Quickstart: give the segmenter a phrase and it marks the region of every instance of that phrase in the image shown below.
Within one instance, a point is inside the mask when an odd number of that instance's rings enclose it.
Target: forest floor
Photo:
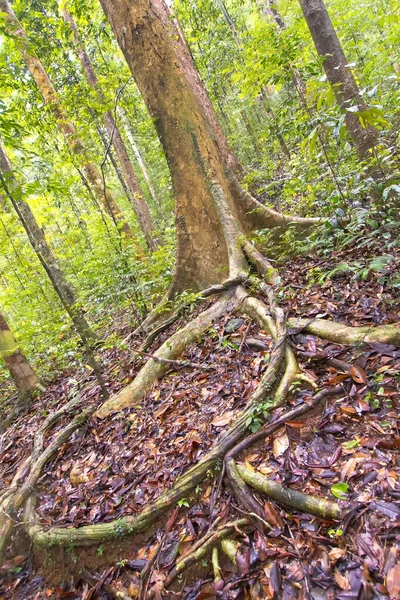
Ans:
[[[223,583],[215,590],[210,558],[181,574],[168,597],[203,600],[207,598],[360,599],[400,598],[400,348],[382,343],[364,344],[351,348],[323,341],[292,328],[289,336],[302,370],[319,390],[340,384],[343,390],[304,421],[287,422],[278,432],[250,448],[240,458],[245,464],[290,488],[338,502],[350,509],[342,522],[325,521],[304,513],[291,512],[259,495],[270,530],[253,526],[238,534],[236,565],[220,555]],[[101,420],[92,418],[69,440],[46,466],[37,486],[37,509],[42,523],[68,527],[109,521],[138,511],[172,485],[175,478],[204,455],[219,434],[232,422],[256,386],[267,364],[272,341],[268,334],[246,318],[226,315],[181,357],[211,368],[205,370],[191,366],[171,369],[140,404]],[[79,554],[73,583],[63,572],[63,564],[37,570],[28,544],[16,536],[0,574],[0,599],[45,598],[95,598],[138,597],[139,574],[156,551],[158,541],[163,540],[151,572],[149,588],[158,588],[178,558],[220,518],[223,523],[243,516],[229,488],[220,485],[221,469],[219,465],[194,495],[180,502],[168,521],[168,533],[160,522],[149,535],[130,542],[117,559],[109,554],[107,545],[96,547],[86,558],[87,568],[79,574]],[[357,272],[336,267],[352,261],[365,266],[378,250],[367,252],[356,244],[325,258],[320,256],[293,258],[284,268],[285,308],[291,317],[324,317],[354,325],[374,325],[400,321],[399,288],[385,286],[389,276],[399,270],[400,260],[396,254],[383,271]],[[0,492],[7,487],[22,460],[31,453],[33,435],[48,413],[60,407],[78,388],[84,407],[100,403],[100,390],[89,369],[78,374],[71,370],[54,380],[43,394],[0,435]],[[114,393],[129,383],[144,361],[128,349],[103,349],[101,357],[108,389]],[[303,382],[292,389],[287,404],[293,406],[313,395],[314,389]],[[120,338],[130,333],[122,318],[115,327]],[[49,434],[49,442],[69,420],[64,416]],[[185,321],[185,316],[163,336],[163,340]],[[69,569],[74,556],[65,557]],[[129,341],[134,349],[138,339]],[[283,408],[274,410],[274,419]]]

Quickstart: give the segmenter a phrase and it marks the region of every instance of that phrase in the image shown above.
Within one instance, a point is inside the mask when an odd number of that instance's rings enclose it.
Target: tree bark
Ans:
[[[348,62],[325,6],[323,0],[299,0],[299,2],[319,56],[323,59],[323,66],[328,80],[333,89],[337,103],[346,116],[345,121],[355,148],[361,160],[371,160],[371,151],[378,145],[378,135],[376,129],[370,126],[362,127],[358,113],[368,110],[368,108],[361,96],[356,82],[352,73],[348,66]],[[370,173],[374,178],[380,180],[382,175],[378,169],[371,169]],[[348,109],[357,109],[357,112],[352,112]]]
[[[124,141],[118,126],[111,111],[107,111],[104,116],[104,125],[112,143],[119,161],[123,175],[127,184],[130,194],[130,198],[137,216],[139,225],[144,236],[149,250],[155,250],[158,246],[158,241],[155,234],[155,229],[150,210],[137,179]],[[80,37],[76,24],[73,19],[72,15],[62,8],[61,13],[64,21],[70,25],[73,33],[73,42],[87,80],[92,89],[96,90],[99,102],[105,104],[105,97],[103,92],[99,85],[98,79],[92,64]],[[62,1],[58,0],[60,7]]]
[[[124,218],[118,205],[109,189],[108,189],[98,168],[90,159],[87,149],[77,133],[75,126],[69,119],[61,105],[55,89],[48,75],[40,61],[33,51],[31,43],[7,0],[0,0],[0,12],[5,13],[10,33],[18,39],[16,46],[21,53],[36,84],[55,119],[58,127],[63,134],[72,153],[81,163],[83,172],[91,186],[96,197],[105,210],[112,218],[120,231],[128,238],[133,238],[133,232]]]
[[[41,387],[40,383],[35,371],[29,363],[27,359],[19,347],[2,313],[0,313],[0,356],[3,360],[13,379],[18,390],[23,394],[29,393]]]
[[[179,60],[184,67],[187,81],[192,87],[192,91],[196,96],[211,128],[213,137],[218,149],[222,154],[226,162],[236,175],[240,177],[244,176],[245,170],[230,147],[227,139],[219,121],[199,72],[195,66],[190,48],[185,38],[178,19],[171,16],[164,0],[156,0],[157,6],[157,10],[162,16],[163,21],[166,27],[173,30],[175,37],[175,51],[179,56]]]
[[[85,317],[82,310],[78,306],[74,290],[67,280],[42,231],[38,224],[28,203],[22,198],[20,193],[13,193],[19,186],[14,176],[8,159],[2,146],[0,144],[0,176],[3,187],[17,214],[19,219],[27,234],[31,245],[47,274],[66,311],[69,315],[85,345],[89,346],[98,338],[92,330]]]
[[[258,202],[240,186],[231,167],[230,157],[221,146],[214,121],[210,119],[210,100],[204,101],[205,90],[198,87],[198,77],[188,52],[183,53],[176,30],[164,3],[160,0],[142,0],[132,3],[127,0],[101,0],[102,5],[155,124],[169,164],[176,200],[177,254],[176,277],[170,293],[186,289],[199,290],[228,277],[238,277],[249,269],[241,248],[243,236],[254,229],[262,227],[284,226],[296,220],[268,209]],[[307,219],[296,223],[301,227],[309,227],[315,220]]]

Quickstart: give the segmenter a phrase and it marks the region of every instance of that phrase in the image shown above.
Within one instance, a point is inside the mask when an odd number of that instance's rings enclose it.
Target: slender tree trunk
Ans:
[[[229,13],[223,0],[216,0],[216,3],[220,9],[229,27],[234,38],[239,51],[243,50],[240,38],[235,25],[231,17],[230,13]]]
[[[261,87],[261,95],[262,105],[266,113],[268,114],[272,121],[274,134],[280,145],[283,154],[290,160],[291,156],[289,149],[279,129],[275,114],[271,106],[267,92],[264,87]],[[237,46],[239,53],[242,54],[243,48],[240,37],[232,18],[223,0],[216,0],[216,3],[220,9],[231,31]]]
[[[195,69],[188,53],[183,54],[177,41],[178,35],[162,0],[100,0],[154,122],[169,164],[176,200],[177,254],[176,274],[172,290],[192,289],[196,291],[229,276],[238,277],[248,272],[248,264],[242,249],[244,236],[254,228],[281,226],[285,227],[292,219],[264,207],[241,187],[233,172],[229,158],[221,147],[207,108],[211,103],[198,94],[194,79]],[[308,219],[297,221],[299,227],[308,227],[316,221]]]
[[[245,110],[240,110],[240,115],[245,126],[245,128],[252,143],[257,153],[261,154],[262,151],[259,145],[257,137],[253,129],[253,127],[247,114]]]
[[[274,0],[266,0],[265,5],[265,13],[269,15],[276,23],[280,29],[285,29],[285,25],[284,21],[279,12],[277,8],[276,1]]]
[[[160,202],[154,187],[148,170],[144,160],[136,143],[134,135],[132,129],[131,125],[124,111],[118,106],[117,110],[122,122],[126,135],[134,153],[137,161],[141,170],[151,195],[156,206],[160,207]]]
[[[149,208],[137,179],[122,136],[117,124],[111,111],[107,111],[104,116],[104,124],[114,148],[130,193],[129,195],[138,219],[139,225],[145,238],[147,245],[151,250],[156,250],[158,243],[154,229],[154,225]],[[72,15],[62,8],[61,13],[65,22],[69,24],[73,32],[73,42],[75,47],[88,83],[97,93],[99,101],[104,104],[105,102],[105,97],[103,92],[99,86],[98,79],[92,64],[80,37],[76,24],[73,19]],[[58,0],[60,7],[62,3]]]
[[[360,95],[359,90],[343,50],[325,6],[323,0],[299,0],[299,2],[318,53],[323,60],[323,65],[327,78],[333,89],[338,105],[345,114],[347,127],[355,148],[361,160],[371,159],[371,151],[378,145],[378,137],[376,129],[370,126],[362,127],[358,113],[351,112],[351,108],[359,112],[367,111],[367,106]],[[372,169],[370,173],[376,179],[381,179],[381,172],[377,169]]]
[[[22,394],[30,393],[41,388],[40,383],[35,371],[29,363],[27,359],[19,347],[2,313],[0,311],[0,355],[15,382],[17,388]]]
[[[278,10],[275,0],[266,0],[265,7],[265,13],[275,22],[277,26],[281,31],[287,28],[281,15]],[[297,91],[299,96],[300,102],[303,106],[303,108],[307,108],[305,105],[305,99],[306,85],[297,68],[291,67],[292,75],[292,79],[294,86]]]
[[[18,184],[13,174],[10,164],[2,146],[0,144],[0,176],[2,185],[18,216],[20,221],[26,232],[32,247],[38,257],[50,280],[64,307],[74,324],[85,346],[89,346],[97,339],[95,334],[90,327],[82,311],[78,306],[74,290],[67,280],[58,262],[46,240],[45,236],[27,202],[22,198],[20,193],[15,193],[18,189]]]
[[[107,187],[99,170],[95,164],[90,161],[89,154],[83,142],[78,136],[74,124],[69,120],[60,103],[55,89],[48,75],[40,61],[34,53],[31,43],[7,0],[0,0],[0,12],[5,13],[10,33],[18,39],[16,46],[21,53],[36,84],[53,115],[59,128],[63,134],[73,155],[80,161],[84,174],[91,186],[95,195],[108,214],[112,217],[119,230],[123,232],[126,237],[133,238],[133,232],[123,216],[119,207],[110,191]]]

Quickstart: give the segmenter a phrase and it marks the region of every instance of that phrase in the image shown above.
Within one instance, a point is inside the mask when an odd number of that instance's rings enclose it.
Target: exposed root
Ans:
[[[230,538],[226,538],[221,541],[221,547],[224,553],[235,566],[236,564],[236,560],[238,548],[239,545],[238,542]]]
[[[267,330],[276,341],[277,338],[277,330],[275,322],[271,315],[268,314],[268,308],[263,302],[256,298],[252,297],[247,297],[243,304],[243,310],[252,318],[259,323],[260,327]],[[286,396],[292,383],[296,380],[297,375],[299,371],[296,359],[293,352],[287,344],[285,350],[285,357],[286,365],[285,370],[274,395],[275,405],[278,406]]]
[[[248,519],[244,518],[221,526],[214,532],[203,537],[196,549],[177,562],[175,566],[164,581],[164,588],[168,588],[182,572],[192,565],[198,562],[205,557],[208,552],[225,538],[233,535],[239,528],[247,526],[249,523]],[[148,600],[156,597],[156,590],[150,590],[147,596]]]
[[[212,550],[212,562],[214,578],[214,586],[217,591],[223,584],[223,581],[222,574],[219,562],[218,546],[214,546]]]
[[[212,325],[214,321],[233,310],[244,297],[245,293],[244,288],[238,287],[227,292],[209,308],[203,312],[174,334],[154,353],[156,358],[164,361],[157,361],[152,358],[148,360],[136,376],[133,382],[107,401],[98,409],[96,416],[102,418],[114,412],[135,404],[143,398],[157,379],[164,374],[169,365],[163,359],[172,360],[177,359],[188,345],[193,342]]]
[[[242,243],[242,248],[245,255],[253,266],[257,271],[262,278],[269,284],[274,284],[280,282],[280,277],[278,272],[268,260],[246,239]]]
[[[139,350],[134,350],[133,348],[132,352],[150,358],[156,362],[164,363],[167,365],[172,366],[177,368],[181,367],[191,367],[200,369],[205,370],[212,370],[216,368],[215,366],[202,365],[202,364],[191,361],[183,360],[172,360],[164,358],[161,358],[156,355],[152,354]]]
[[[342,391],[342,387],[338,386],[334,388],[323,390],[314,396],[314,398],[308,403],[304,402],[293,409],[287,411],[279,418],[274,422],[266,424],[257,432],[252,435],[248,436],[229,451],[225,458],[225,463],[226,473],[232,490],[240,505],[244,507],[254,519],[254,522],[257,527],[263,525],[270,529],[269,524],[265,522],[263,509],[253,496],[249,487],[241,475],[237,464],[235,463],[234,456],[281,428],[286,422],[304,415],[317,407],[324,398],[331,395],[336,395]]]
[[[274,481],[270,480],[259,472],[253,470],[241,464],[236,465],[239,475],[245,483],[283,505],[287,507],[301,512],[305,512],[324,519],[333,520],[341,520],[345,514],[337,503],[289,489]]]
[[[153,342],[156,338],[179,318],[187,307],[189,303],[184,303],[174,309],[171,309],[171,303],[175,298],[176,293],[175,288],[177,284],[173,283],[163,298],[159,303],[149,314],[139,327],[126,337],[123,341],[126,342],[133,337],[143,332],[150,332],[140,348],[142,350],[146,350]],[[246,277],[236,277],[228,279],[221,284],[216,284],[204,289],[197,294],[198,300],[205,299],[211,296],[223,293],[231,288],[241,284],[245,282]],[[163,315],[163,320],[158,326],[157,323]]]
[[[249,420],[253,419],[255,409],[261,401],[265,412],[283,404],[292,383],[299,378],[304,380],[304,376],[300,374],[295,356],[286,342],[287,333],[284,313],[276,301],[273,288],[259,281],[257,283],[268,297],[269,306],[257,298],[248,297],[244,288],[235,284],[238,280],[229,280],[220,286],[213,286],[202,292],[203,296],[225,292],[214,304],[170,337],[147,362],[130,385],[101,406],[96,415],[102,417],[135,403],[143,397],[158,378],[162,376],[171,364],[189,366],[187,362],[177,360],[185,348],[210,327],[215,320],[236,309],[258,322],[262,328],[269,331],[275,342],[268,366],[257,388],[232,426],[220,436],[204,457],[176,480],[174,486],[138,514],[124,517],[115,521],[76,528],[51,528],[47,530],[40,524],[35,509],[35,501],[31,492],[45,463],[51,455],[50,448],[36,455],[34,451],[30,475],[21,488],[13,494],[13,510],[25,504],[24,521],[26,530],[35,546],[48,548],[54,545],[63,547],[88,546],[116,539],[146,530],[159,517],[184,497],[189,497],[194,488],[207,477],[207,472],[215,466],[217,460],[224,459],[224,468],[240,504],[254,520],[258,527],[269,525],[265,522],[263,511],[250,490],[251,487],[266,494],[287,507],[329,519],[341,519],[342,512],[338,504],[290,490],[254,471],[236,463],[233,457],[261,437],[265,437],[283,425],[286,420],[299,417],[314,407],[328,395],[340,393],[341,387],[317,393],[310,403],[304,403],[281,416],[278,420],[263,427],[261,431],[239,443],[247,433]],[[374,330],[367,328],[353,328],[326,321],[290,320],[291,326],[303,328],[317,335],[343,343],[346,333],[351,344],[361,341],[389,341],[382,332],[388,332],[391,342],[400,338],[398,325],[378,327]],[[180,560],[165,581],[166,587],[190,564],[216,545],[223,538],[230,538],[235,528],[224,526],[222,538],[215,535],[221,531],[207,533],[205,541]],[[257,250],[252,256],[260,271],[272,268],[268,261],[259,261]],[[220,580],[218,552],[214,551],[214,572],[216,581]],[[164,323],[152,332],[156,337],[166,327]],[[245,244],[243,248],[250,260],[250,248]],[[154,597],[151,589],[146,597]],[[9,503],[10,496],[2,500]],[[144,349],[137,352],[145,354]],[[166,320],[171,323],[171,316]]]
[[[309,319],[302,318],[298,319],[289,319],[289,326],[297,331],[302,330],[335,343],[353,345],[363,343],[381,343],[392,344],[400,346],[400,324],[398,323],[383,325],[375,327],[364,326],[360,327],[354,327],[339,323],[322,319]]]
[[[30,457],[29,457],[23,461],[12,481],[10,488],[2,495],[0,505],[0,566],[2,565],[9,540],[14,527],[13,510],[14,491],[16,490],[19,483],[25,475],[30,463]]]
[[[51,457],[72,434],[94,411],[94,409],[89,409],[81,413],[68,425],[64,428],[53,443],[43,452],[44,436],[59,419],[73,408],[80,402],[80,398],[74,398],[58,410],[48,416],[34,437],[33,451],[31,456],[24,460],[14,477],[10,487],[9,494],[3,499],[0,505],[0,565],[2,564],[7,546],[11,536],[14,526],[14,521],[13,516],[22,506],[29,496],[41,473],[45,465]],[[28,475],[23,484],[18,488],[20,482],[26,475],[27,471],[29,471]]]
[[[327,388],[320,391],[309,401],[303,402],[292,409],[286,411],[275,421],[269,422],[262,426],[258,431],[247,437],[230,450],[226,456],[226,460],[230,459],[257,443],[259,440],[264,439],[277,431],[289,421],[295,421],[317,408],[320,403],[326,398],[330,396],[334,396],[340,394],[343,390],[341,385],[331,388]]]
[[[26,505],[25,516],[27,531],[34,544],[44,547],[53,545],[68,546],[86,546],[118,538],[122,535],[133,534],[144,530],[157,518],[181,499],[189,494],[206,476],[208,471],[213,468],[217,460],[222,458],[246,433],[249,417],[253,415],[254,408],[273,389],[285,351],[285,328],[281,327],[279,332],[275,330],[277,337],[268,367],[257,388],[232,426],[222,434],[209,452],[183,475],[177,479],[172,489],[166,491],[154,502],[137,515],[124,517],[112,523],[102,523],[76,528],[52,528],[46,532],[38,523],[34,508],[34,502],[31,497]],[[247,312],[246,305],[243,301],[246,297],[243,288],[237,288],[234,293],[221,300],[190,323],[191,327],[184,328],[171,337],[169,343],[173,342],[175,335],[183,348],[187,339],[194,339],[193,326],[197,320],[196,336],[207,328],[216,317],[216,308],[219,315],[225,314],[228,308],[236,307],[242,301],[241,310]],[[271,409],[277,402],[271,402]],[[161,347],[168,349],[167,343]],[[260,302],[263,309],[268,308]]]
[[[92,416],[95,411],[94,407],[84,410],[79,414],[67,425],[62,430],[57,436],[55,440],[39,455],[36,461],[32,464],[29,475],[19,490],[15,493],[14,502],[15,511],[19,509],[32,491],[36,483],[39,478],[44,467],[57,450],[69,439],[74,432],[78,429]]]
[[[255,518],[254,521],[256,526],[260,528],[260,524],[264,522],[264,516],[262,508],[256,500],[238,471],[237,466],[233,458],[229,458],[225,462],[226,473],[232,490],[240,506],[244,508],[247,512],[253,514]]]
[[[242,186],[236,177],[231,175],[229,179],[232,189],[237,198],[242,209],[245,213],[246,217],[253,225],[253,229],[260,229],[261,226],[269,229],[284,230],[291,224],[299,234],[304,234],[308,232],[317,225],[324,222],[324,219],[318,217],[314,218],[305,218],[282,214],[260,203],[246,190]]]
[[[88,546],[120,538],[126,535],[132,535],[145,530],[158,518],[177,503],[182,497],[188,497],[195,487],[205,479],[209,470],[213,469],[217,461],[222,459],[228,451],[232,447],[243,437],[247,430],[247,419],[253,414],[253,396],[244,409],[229,429],[221,435],[209,452],[196,464],[187,470],[184,474],[177,478],[173,487],[165,492],[156,500],[145,508],[137,515],[124,517],[113,522],[103,523],[75,528],[61,528],[53,527],[47,530],[39,524],[35,509],[35,500],[31,495],[25,504],[24,521],[26,530],[33,543],[38,547],[47,548],[54,546]]]

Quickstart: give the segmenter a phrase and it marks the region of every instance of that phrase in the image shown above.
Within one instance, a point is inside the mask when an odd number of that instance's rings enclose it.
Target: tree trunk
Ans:
[[[371,160],[371,150],[378,144],[378,135],[376,129],[370,126],[364,128],[361,124],[358,112],[367,111],[367,106],[360,95],[357,84],[349,67],[347,60],[325,6],[323,0],[299,0],[300,5],[308,26],[319,56],[323,59],[323,65],[327,78],[333,89],[339,107],[346,115],[346,124],[355,148],[361,160]],[[369,172],[376,179],[381,179],[381,175],[378,169],[373,169]],[[349,109],[357,109],[356,114]]]
[[[209,121],[209,99],[206,103],[194,82],[195,69],[188,53],[183,54],[177,41],[178,36],[164,4],[161,0],[142,0],[132,3],[127,0],[100,0],[155,124],[169,164],[176,200],[177,254],[176,274],[171,293],[185,289],[198,290],[230,277],[237,277],[248,272],[248,264],[242,248],[245,235],[256,228],[288,225],[293,219],[266,208],[242,189],[230,167],[229,157],[219,143],[213,122]],[[298,227],[308,227],[314,223],[313,219],[294,219]]]
[[[259,98],[264,109],[267,114],[271,119],[273,126],[273,132],[280,145],[283,154],[290,160],[291,156],[289,149],[281,133],[273,110],[270,103],[267,92],[264,87],[261,87],[261,94]],[[223,15],[225,20],[229,27],[234,38],[237,47],[240,54],[243,52],[243,48],[240,37],[232,18],[223,0],[216,0],[216,3],[220,9]]]
[[[38,257],[50,280],[64,307],[74,324],[76,329],[83,341],[85,346],[89,346],[97,339],[96,335],[90,327],[82,311],[78,306],[74,291],[72,287],[68,282],[53,253],[27,202],[22,198],[20,193],[12,193],[20,187],[14,177],[10,164],[2,146],[0,144],[0,176],[3,187],[15,210],[23,227],[27,234],[32,247]]]
[[[107,111],[104,116],[104,124],[114,148],[130,193],[130,198],[132,203],[142,232],[145,238],[147,246],[150,250],[154,250],[158,247],[158,243],[154,229],[154,225],[149,208],[137,179],[123,138],[117,124],[111,111]],[[98,79],[92,64],[80,37],[77,27],[71,15],[63,8],[61,12],[63,18],[70,26],[73,32],[73,42],[75,47],[88,83],[97,93],[99,101],[104,104],[105,98],[103,91],[99,86]],[[62,2],[59,0],[59,6]]]
[[[20,349],[2,313],[0,313],[0,355],[15,382],[17,388],[21,393],[25,394],[41,388],[39,380],[34,370],[29,363],[27,359]]]
[[[265,13],[271,17],[276,23],[281,30],[285,29],[285,25],[284,21],[279,12],[277,8],[276,1],[274,0],[266,0],[265,7]]]
[[[265,7],[265,13],[275,22],[277,26],[281,31],[287,28],[281,15],[278,10],[275,0],[266,0]],[[298,93],[301,105],[307,110],[307,106],[305,101],[306,85],[299,72],[297,68],[291,67],[292,75],[292,80],[295,88]]]
[[[206,117],[210,127],[212,128],[212,135],[220,153],[222,153],[226,162],[235,173],[236,175],[241,177],[245,174],[245,170],[234,153],[231,149],[223,130],[220,124],[204,84],[199,73],[194,64],[192,53],[182,31],[179,21],[176,17],[172,18],[164,0],[157,0],[157,10],[166,26],[170,27],[174,30],[175,40],[175,51],[179,57],[179,61],[185,70],[187,82],[192,86],[192,90],[201,106],[202,111]]]
[[[241,41],[235,25],[223,1],[224,0],[216,0],[216,3],[220,9],[229,27],[234,38],[239,51],[242,52],[243,48],[242,47]]]
[[[136,143],[132,129],[131,125],[126,115],[122,109],[118,106],[117,110],[123,124],[126,136],[131,146],[142,173],[154,202],[156,206],[160,207],[160,202],[154,187],[148,170],[144,160]]]
[[[69,120],[60,103],[55,89],[48,75],[40,61],[34,53],[31,43],[7,0],[0,0],[0,12],[5,13],[9,28],[10,34],[18,39],[16,46],[21,53],[36,84],[53,115],[60,130],[63,134],[73,155],[79,159],[84,174],[91,186],[97,199],[114,221],[118,228],[129,238],[133,238],[133,232],[123,216],[119,207],[110,191],[106,186],[102,176],[94,163],[90,161],[89,154],[83,142],[78,136],[74,124]]]

